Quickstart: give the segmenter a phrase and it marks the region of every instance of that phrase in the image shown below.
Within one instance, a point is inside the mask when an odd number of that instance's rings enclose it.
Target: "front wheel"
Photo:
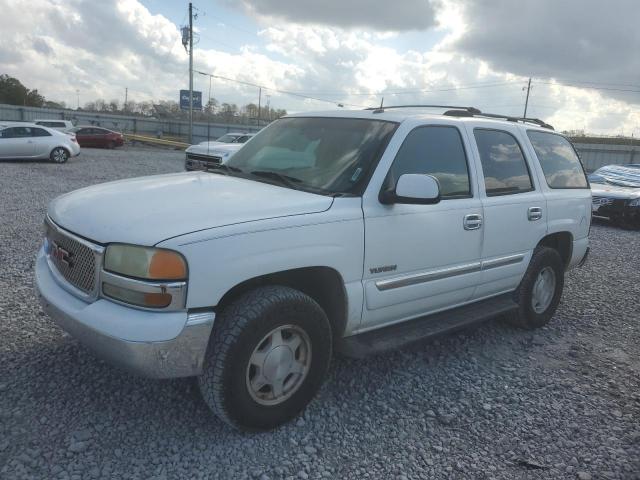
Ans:
[[[50,155],[50,158],[52,162],[62,164],[60,163],[65,163],[68,159],[69,158],[69,154],[67,150],[61,147],[57,147],[52,150],[52,151]]]
[[[222,311],[216,322],[205,360],[203,373],[197,381],[204,400],[217,416],[230,425],[241,430],[267,430],[283,424],[300,413],[313,398],[324,380],[332,354],[332,337],[330,325],[322,308],[310,297],[292,288],[280,286],[268,286],[255,289],[243,295]]]
[[[560,301],[564,284],[564,265],[561,257],[557,250],[546,247],[539,247],[534,252],[528,268],[518,288],[514,293],[514,299],[520,308],[508,317],[510,323],[523,328],[531,329],[544,326],[549,322],[556,310]]]

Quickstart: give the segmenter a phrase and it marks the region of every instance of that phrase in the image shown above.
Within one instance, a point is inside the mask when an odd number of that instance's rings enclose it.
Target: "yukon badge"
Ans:
[[[397,265],[385,265],[387,266],[382,266],[378,267],[370,268],[370,273],[372,274],[376,274],[394,271],[397,269]]]

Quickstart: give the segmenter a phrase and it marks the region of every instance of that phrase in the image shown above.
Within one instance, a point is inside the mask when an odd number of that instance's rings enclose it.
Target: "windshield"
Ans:
[[[236,135],[235,135],[226,134],[221,137],[220,137],[216,140],[217,142],[228,143],[233,143],[237,140],[238,136]]]
[[[228,161],[227,165],[264,180],[274,181],[280,178],[280,184],[293,188],[331,195],[340,194],[360,194],[370,172],[374,167],[396,129],[397,123],[376,120],[341,118],[295,117],[281,119],[275,122],[258,134]]]

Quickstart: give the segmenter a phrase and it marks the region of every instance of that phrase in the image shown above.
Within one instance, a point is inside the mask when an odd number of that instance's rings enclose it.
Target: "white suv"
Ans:
[[[539,120],[489,117],[472,108],[456,107],[437,115],[420,110],[395,108],[299,114],[285,117],[269,125],[225,164],[208,172],[187,172],[118,181],[65,194],[49,204],[46,239],[36,261],[36,281],[44,308],[60,326],[111,362],[143,375],[158,378],[197,376],[204,400],[220,418],[240,429],[269,429],[293,418],[308,404],[322,383],[334,350],[359,357],[399,346],[502,314],[524,328],[544,326],[555,312],[563,290],[564,272],[587,258],[592,198],[583,168],[570,142]]]

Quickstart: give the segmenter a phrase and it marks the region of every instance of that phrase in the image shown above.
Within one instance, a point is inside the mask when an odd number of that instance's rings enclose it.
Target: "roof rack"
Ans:
[[[473,115],[476,116],[491,118],[502,119],[513,122],[531,123],[547,129],[554,130],[553,126],[541,120],[536,118],[522,117],[517,117],[505,115],[498,114],[484,113]]]
[[[511,116],[499,114],[485,113],[474,107],[461,106],[439,105],[398,105],[390,106],[370,107],[365,110],[371,110],[374,114],[381,113],[388,109],[413,108],[438,108],[449,109],[444,112],[445,116],[462,117],[480,117],[501,119],[513,122],[518,122],[534,124],[547,129],[554,130],[553,126],[539,119],[535,118]]]
[[[466,111],[472,114],[479,114],[482,112],[476,108],[472,107],[457,106],[445,105],[429,105],[418,104],[414,105],[398,105],[390,106],[370,107],[364,110],[371,110],[375,113],[382,113],[388,109],[411,108],[440,108],[460,110]]]

